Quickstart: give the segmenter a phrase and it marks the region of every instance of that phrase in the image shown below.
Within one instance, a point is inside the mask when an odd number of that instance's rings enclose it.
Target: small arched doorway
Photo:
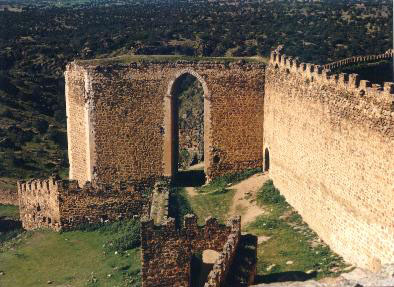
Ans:
[[[267,172],[269,171],[270,167],[270,153],[268,148],[265,148],[264,155],[264,171]]]
[[[189,169],[192,165],[203,174],[206,170],[206,163],[209,159],[209,152],[207,148],[207,142],[209,127],[209,104],[207,101],[208,90],[205,82],[200,75],[190,70],[184,70],[177,73],[174,80],[170,82],[167,95],[165,98],[164,139],[163,164],[164,168],[164,175],[172,178],[181,170]]]

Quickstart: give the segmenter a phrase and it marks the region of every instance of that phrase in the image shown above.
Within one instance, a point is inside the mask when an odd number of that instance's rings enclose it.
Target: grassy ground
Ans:
[[[18,206],[10,205],[4,205],[0,204],[0,218],[5,217],[16,219],[20,218],[19,217],[19,208]]]
[[[261,283],[288,280],[303,280],[313,278],[318,279],[329,276],[337,276],[345,269],[350,270],[341,257],[331,251],[329,247],[319,240],[316,234],[303,222],[301,217],[291,206],[287,204],[284,198],[274,186],[272,181],[267,181],[258,193],[257,202],[262,205],[267,212],[245,228],[245,231],[259,236],[263,236],[269,239],[258,246],[257,283]]]
[[[206,194],[202,193],[197,195],[193,197],[189,197],[189,201],[192,209],[194,213],[198,216],[198,220],[200,224],[204,224],[205,218],[211,216],[217,218],[219,222],[225,223],[227,219],[227,214],[233,198],[235,191],[230,189],[220,190],[211,192]]]
[[[204,224],[206,218],[210,216],[217,218],[221,223],[225,223],[228,218],[227,215],[232,202],[235,190],[231,189],[231,186],[249,177],[259,171],[259,169],[251,169],[242,173],[225,176],[217,178],[208,184],[202,185],[204,181],[196,181],[200,183],[200,186],[196,186],[198,184],[191,184],[196,187],[197,195],[192,197],[187,194],[184,187],[176,187],[172,189],[170,200],[170,216],[175,217],[177,222],[181,222],[184,215],[188,213],[194,213],[197,215],[199,224]],[[183,186],[187,186],[187,183],[181,180]]]
[[[244,231],[267,240],[258,245],[257,258],[257,270],[256,283],[266,283],[280,281],[299,281],[313,278],[319,279],[330,276],[338,276],[341,272],[351,270],[341,257],[331,251],[329,247],[319,240],[316,234],[303,222],[301,217],[285,200],[274,186],[272,181],[267,181],[258,192],[257,199],[258,203],[266,212],[250,224],[244,227]],[[190,197],[182,186],[174,189],[172,194],[173,200],[170,206],[174,207],[172,214],[177,214],[180,220],[185,213],[194,212],[199,218],[199,223],[203,225],[205,217],[210,216],[217,217],[221,222],[225,222],[235,191],[231,189],[232,185],[254,174],[255,170],[240,174],[218,178],[209,184],[197,187],[197,195]]]
[[[140,286],[140,251],[138,247],[119,251],[115,249],[123,249],[120,243],[123,231],[112,227],[88,231],[76,231],[60,233],[48,231],[25,232],[2,245],[0,251],[0,271],[4,272],[4,276],[0,276],[0,286],[29,287],[43,286],[51,282],[51,286],[106,286],[110,287],[123,286]],[[122,241],[131,242],[127,239]]]

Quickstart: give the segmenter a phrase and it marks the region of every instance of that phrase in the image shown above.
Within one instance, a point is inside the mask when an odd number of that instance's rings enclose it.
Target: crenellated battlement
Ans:
[[[239,237],[238,234],[230,234],[226,242],[223,247],[223,249],[218,258],[215,262],[213,267],[208,276],[207,281],[204,285],[204,287],[220,287],[225,280],[237,250],[240,239],[240,235]]]
[[[50,179],[34,179],[27,181],[18,181],[17,184],[18,191],[23,192],[32,192],[47,191],[49,192],[54,191],[58,191],[60,185],[61,187],[62,185],[62,181],[57,180],[53,177],[48,178]]]
[[[71,229],[81,224],[102,222],[106,220],[111,221],[123,218],[130,218],[144,216],[149,214],[151,199],[150,190],[147,183],[129,182],[120,182],[112,184],[105,184],[93,182],[86,182],[81,188],[76,180],[60,180],[54,177],[45,180],[39,179],[31,180],[26,182],[22,181],[18,182],[19,203],[22,222],[25,229],[48,228],[56,230],[67,229]]]
[[[220,224],[216,218],[208,217],[205,219],[205,223],[202,227],[197,224],[197,216],[194,214],[188,214],[184,216],[183,225],[182,227],[178,229],[175,223],[175,219],[170,217],[163,221],[162,224],[155,224],[153,219],[146,219],[141,222],[142,227],[144,231],[142,232],[159,235],[163,232],[169,232],[167,231],[176,232],[180,236],[191,231],[197,231],[203,234],[214,232],[218,230],[232,233],[236,233],[240,232],[241,228],[240,223],[240,218],[238,217],[231,218],[226,224]]]
[[[283,70],[292,75],[304,77],[307,82],[315,82],[351,92],[353,92],[356,96],[373,98],[377,102],[381,102],[382,104],[391,105],[394,101],[394,82],[385,82],[383,86],[377,84],[373,84],[366,80],[361,80],[359,74],[350,74],[344,73],[334,74],[326,65],[322,66],[309,63],[303,63],[298,61],[298,60],[280,53],[273,51],[270,58],[270,65],[281,70]],[[389,55],[392,57],[393,50],[390,50],[383,55]]]
[[[394,54],[394,49],[389,49],[384,53],[376,55],[359,56],[355,56],[337,61],[323,65],[323,68],[328,69],[335,69],[359,63],[377,62],[378,61],[387,60],[393,58]]]
[[[142,274],[143,287],[150,287],[157,286],[159,281],[162,286],[175,287],[188,286],[190,275],[190,263],[193,253],[197,253],[209,249],[214,250],[220,253],[218,258],[210,275],[209,287],[220,286],[224,279],[229,269],[236,251],[241,234],[241,221],[239,216],[232,218],[225,224],[220,224],[215,218],[209,217],[205,220],[205,224],[202,226],[197,225],[197,217],[193,214],[188,214],[184,216],[183,226],[177,229],[174,218],[169,218],[160,225],[155,225],[153,219],[141,221]],[[167,274],[165,280],[160,275],[164,273]]]

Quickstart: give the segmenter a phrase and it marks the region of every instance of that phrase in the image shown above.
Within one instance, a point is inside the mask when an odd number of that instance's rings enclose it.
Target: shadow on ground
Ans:
[[[198,187],[204,185],[206,181],[206,177],[204,171],[202,170],[188,170],[184,171],[179,171],[175,176],[173,182],[173,186],[176,187]]]
[[[316,271],[308,274],[304,272],[298,271],[286,271],[288,272],[271,273],[273,274],[263,275],[259,275],[255,277],[255,284],[264,283],[286,282],[289,281],[304,281],[316,278],[317,274],[317,272]]]
[[[244,287],[248,286],[252,283],[257,261],[257,237],[251,234],[241,235],[237,253],[230,268],[226,281],[225,286],[228,287]]]
[[[21,229],[22,227],[21,221],[16,220],[5,217],[0,217],[0,233],[3,233],[11,231],[18,229]]]
[[[19,234],[23,232],[21,221],[12,218],[4,217],[0,217],[0,244],[15,237]]]

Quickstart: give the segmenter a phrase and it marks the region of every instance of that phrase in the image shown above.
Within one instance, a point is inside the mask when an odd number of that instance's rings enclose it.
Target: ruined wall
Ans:
[[[58,187],[58,182],[53,178],[46,180],[34,180],[27,182],[18,182],[18,192],[19,202],[20,220],[21,218],[23,228],[28,230],[40,228],[50,228],[56,230],[60,230],[60,219],[59,204],[60,206]]]
[[[179,230],[175,228],[175,220],[171,217],[162,225],[158,226],[153,224],[153,220],[145,221],[141,223],[141,229],[142,287],[155,287],[159,285],[163,287],[188,287],[190,282],[190,266],[192,254],[196,252],[201,252],[207,249],[214,250],[220,252],[225,251],[226,253],[230,252],[227,247],[223,250],[225,243],[229,241],[230,236],[234,242],[238,242],[240,235],[240,217],[230,220],[229,226],[219,225],[216,219],[210,218],[206,220],[205,226],[201,227],[197,226],[197,218],[193,215],[185,215],[184,227]],[[228,266],[223,266],[226,264],[231,264],[224,259],[221,268],[227,270]],[[223,274],[217,272],[217,268],[214,274]],[[230,250],[235,253],[235,248]],[[212,278],[218,275],[211,275]]]
[[[207,282],[204,285],[204,287],[221,287],[225,281],[230,268],[237,251],[238,251],[238,246],[240,239],[240,228],[238,233],[231,233],[228,238],[223,247],[222,251],[219,256],[212,269],[208,276]]]
[[[264,144],[269,151],[271,161],[269,173],[275,184],[284,195],[290,204],[296,208],[303,218],[319,235],[332,248],[347,260],[362,267],[370,267],[375,264],[393,262],[394,258],[394,194],[393,190],[394,178],[394,107],[393,102],[394,84],[386,83],[383,90],[379,85],[372,85],[367,81],[360,81],[357,75],[339,75],[328,76],[326,71],[317,66],[302,64],[284,56],[273,54],[266,75],[264,133]]]
[[[82,224],[91,223],[99,223],[105,221],[113,221],[121,219],[127,219],[135,217],[148,216],[150,208],[151,196],[149,189],[145,186],[129,183],[123,183],[115,185],[108,185],[92,186],[89,182],[80,188],[77,181],[56,180],[52,178],[48,180],[38,180],[30,181],[26,183],[22,182],[18,183],[18,191],[19,195],[21,220],[24,228],[29,230],[43,227],[58,230],[65,230],[74,228]]]
[[[16,190],[6,189],[1,189],[0,192],[0,204],[9,205],[17,205],[19,204],[18,199],[18,194]]]
[[[170,142],[172,129],[170,115],[174,112],[171,106],[172,97],[171,92],[174,81],[185,73],[194,74],[203,84],[205,93],[204,108],[204,148],[206,171],[209,178],[250,168],[259,167],[262,163],[264,72],[264,65],[259,63],[182,62],[133,62],[127,65],[111,64],[100,65],[96,62],[85,62],[81,61],[67,66],[68,86],[68,99],[74,98],[73,89],[77,90],[75,97],[79,99],[79,90],[73,87],[75,81],[80,78],[80,69],[85,75],[85,85],[89,86],[88,92],[85,93],[89,120],[90,151],[77,152],[71,144],[72,179],[84,179],[84,169],[77,172],[75,163],[82,157],[91,164],[91,178],[104,182],[133,179],[138,180],[170,174],[173,149]],[[74,126],[83,127],[81,123],[70,120],[68,130],[74,130]],[[69,108],[70,112],[74,103],[70,100]],[[78,87],[83,85],[78,82]]]
[[[63,181],[61,189],[59,193],[60,205],[60,221],[62,229],[71,229],[76,226],[88,223],[99,223],[105,221],[114,221],[122,219],[130,219],[134,217],[148,216],[150,208],[150,199],[151,195],[149,190],[139,189],[137,185],[123,184],[99,186],[93,186],[90,184],[85,184],[81,189],[76,182],[69,182]]]
[[[69,174],[69,178],[77,180],[82,186],[86,181],[91,180],[88,169],[89,168],[88,147],[89,144],[87,132],[87,112],[86,103],[88,95],[85,88],[87,76],[84,70],[77,66],[69,66],[65,73],[65,91],[66,103],[67,125],[68,149],[68,157],[70,165]]]

